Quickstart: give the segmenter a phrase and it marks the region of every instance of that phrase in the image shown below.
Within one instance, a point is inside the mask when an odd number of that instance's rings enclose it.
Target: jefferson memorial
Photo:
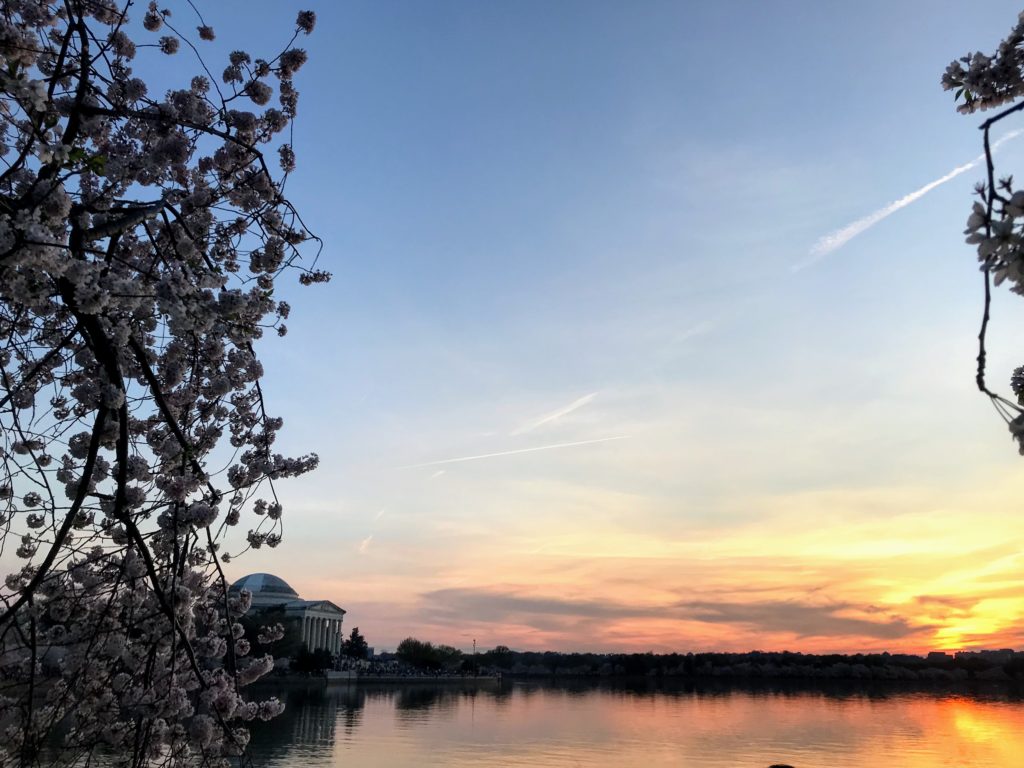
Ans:
[[[334,655],[341,652],[343,618],[346,611],[328,600],[304,600],[282,579],[269,573],[256,573],[245,576],[230,586],[231,591],[249,590],[252,595],[252,612],[278,608],[284,611],[286,618],[296,620],[301,626],[302,640],[308,650],[325,649]]]

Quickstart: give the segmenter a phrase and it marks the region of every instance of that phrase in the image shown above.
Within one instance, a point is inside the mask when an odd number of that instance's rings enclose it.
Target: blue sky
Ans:
[[[814,242],[974,160],[980,151],[979,119],[959,116],[938,81],[948,61],[972,49],[992,50],[1019,10],[1010,2],[952,3],[387,2],[222,4],[208,18],[223,46],[275,51],[299,7],[312,6],[319,18],[298,83],[302,96],[295,140],[299,163],[288,192],[325,245],[321,265],[335,274],[328,286],[285,289],[295,308],[287,338],[264,343],[268,398],[287,423],[286,448],[320,453],[321,470],[279,488],[288,512],[285,545],[233,563],[234,572],[276,571],[308,596],[331,597],[379,648],[409,634],[468,647],[467,637],[522,647],[661,648],[788,646],[839,649],[967,644],[1007,636],[1024,607],[983,591],[1016,586],[1014,551],[998,549],[1024,538],[1015,507],[1020,462],[995,413],[972,388],[981,278],[961,234],[980,169],[966,171],[809,265]],[[1010,296],[999,295],[990,370],[1000,387],[1017,362],[1010,329],[1023,318]],[[805,613],[879,621],[880,632],[855,637],[817,622],[796,626]],[[956,621],[924,613],[923,598],[936,595],[964,601]],[[789,634],[761,621],[765,605],[797,606]],[[592,608],[601,602],[644,607],[625,625]],[[720,622],[684,608],[714,599],[730,607]],[[568,443],[579,445],[444,464],[432,462]],[[1021,161],[1024,138],[999,150],[1005,168]]]

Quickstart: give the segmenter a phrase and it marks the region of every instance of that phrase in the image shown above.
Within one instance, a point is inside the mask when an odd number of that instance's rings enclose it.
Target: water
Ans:
[[[1005,691],[947,694],[893,689],[835,688],[829,689],[676,687],[596,685],[549,685],[509,682],[484,688],[416,686],[311,688],[276,691],[289,707],[284,715],[253,736],[252,751],[258,765],[270,768],[342,767],[407,768],[481,766],[535,766],[597,768],[658,768],[662,766],[705,768],[764,768],[777,761],[801,768],[1024,768],[1024,698]]]

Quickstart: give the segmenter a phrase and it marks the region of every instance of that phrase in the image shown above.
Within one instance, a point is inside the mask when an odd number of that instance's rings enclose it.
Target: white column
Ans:
[[[319,620],[319,648],[326,648],[326,633],[327,635],[326,621],[322,616]]]
[[[307,618],[304,614],[300,617],[301,627],[301,638],[304,645],[308,647],[308,625]]]
[[[340,629],[337,619],[332,620],[333,643],[334,654],[340,654]]]

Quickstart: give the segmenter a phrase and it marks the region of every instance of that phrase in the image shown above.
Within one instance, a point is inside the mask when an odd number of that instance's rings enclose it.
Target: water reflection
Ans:
[[[257,757],[257,763],[262,763],[264,756],[277,762],[291,752],[297,752],[305,756],[316,755],[322,764],[324,756],[332,754],[336,738],[348,739],[359,728],[367,693],[360,687],[324,687],[319,685],[278,687],[263,687],[259,691],[260,695],[277,695],[286,705],[284,713],[270,723],[252,728],[251,753]]]
[[[285,715],[254,732],[252,745],[257,764],[272,767],[371,765],[384,767],[574,765],[598,768],[675,766],[764,768],[773,762],[793,764],[797,768],[877,765],[923,768],[954,765],[966,768],[1013,766],[1024,748],[1024,698],[1020,690],[996,687],[967,689],[954,693],[882,685],[833,684],[808,686],[762,683],[748,687],[711,683],[665,686],[653,682],[603,683],[572,681],[555,684],[511,683],[486,688],[425,685],[366,687],[296,687],[273,690],[287,704]]]
[[[404,715],[413,719],[420,719],[415,715],[419,712],[434,710],[432,716],[442,716],[455,710],[460,699],[470,692],[443,688],[414,686],[406,688],[401,688],[396,691],[382,691],[376,692],[385,697],[393,696],[395,711],[400,717]],[[471,693],[476,694],[475,690]]]

